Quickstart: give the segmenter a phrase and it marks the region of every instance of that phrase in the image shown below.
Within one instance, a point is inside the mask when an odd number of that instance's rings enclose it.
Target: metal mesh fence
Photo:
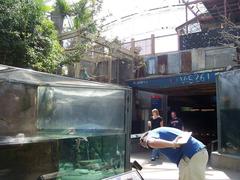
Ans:
[[[140,41],[135,41],[135,47],[140,49],[140,55],[146,55],[151,54],[151,49],[152,45],[150,37],[149,39],[139,40]]]
[[[122,44],[122,47],[128,49],[129,51],[134,44],[134,47],[139,49],[140,51],[140,55],[144,55],[143,56],[165,52],[173,51],[177,51],[178,49],[178,38],[177,34],[171,34],[167,35],[154,37],[154,39],[150,38],[139,40],[132,42],[127,42]]]

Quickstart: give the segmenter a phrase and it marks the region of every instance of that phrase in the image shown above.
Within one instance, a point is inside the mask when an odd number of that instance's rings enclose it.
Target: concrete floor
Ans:
[[[167,159],[162,156],[161,157],[161,158],[157,160],[152,162],[149,158],[150,156],[150,152],[146,152],[142,153],[135,153],[131,155],[131,162],[135,160],[140,164],[144,167],[143,168],[140,172],[144,179],[147,180],[177,180],[178,178],[178,169],[176,165],[172,163],[170,163]],[[215,169],[210,166],[208,166],[206,173],[206,180],[240,180],[240,172],[236,172],[229,170]]]

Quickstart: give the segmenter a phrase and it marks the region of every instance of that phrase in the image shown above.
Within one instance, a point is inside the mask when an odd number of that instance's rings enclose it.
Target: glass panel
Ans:
[[[24,179],[28,180],[39,179],[76,180],[84,180],[88,179],[91,180],[100,179],[124,172],[125,158],[125,134],[117,134],[115,135],[105,135],[93,136],[85,138],[72,138],[47,142],[24,144],[26,145],[9,145],[1,146],[0,151],[0,179]]]
[[[2,139],[1,136],[15,136],[19,133],[23,133],[27,135],[31,135],[37,132],[35,122],[36,124],[36,111],[37,107],[36,104],[37,88],[33,86],[25,84],[12,83],[4,81],[3,80],[0,84],[0,140],[0,144]]]
[[[29,180],[36,179],[40,176],[46,177],[44,179],[66,180],[81,179],[100,179],[124,172],[129,166],[129,153],[126,144],[129,144],[129,139],[124,130],[127,132],[128,126],[125,122],[131,123],[128,115],[131,103],[129,97],[125,99],[127,92],[125,88],[109,84],[95,83],[88,81],[80,81],[75,79],[65,78],[58,76],[11,68],[4,69],[0,67],[0,163],[0,179],[20,179]]]
[[[112,130],[113,131],[119,130],[124,131],[124,99],[125,95],[124,91],[118,90],[96,89],[77,88],[55,87],[38,87],[38,121],[37,125],[38,129],[47,130],[68,130],[66,131],[61,131],[64,133],[71,133],[73,134],[79,130],[82,132],[83,131],[93,130],[98,131]]]
[[[240,154],[240,139],[235,137],[240,137],[240,123],[239,119],[240,115],[240,102],[238,97],[240,93],[240,70],[235,70],[237,71],[232,71],[220,74],[218,84],[219,93],[218,96],[219,109],[220,113],[221,137],[221,147],[220,151],[226,153],[236,154]]]
[[[60,142],[60,158],[59,171],[61,175],[61,180],[76,179],[82,180],[91,179],[91,180],[100,179],[124,172],[124,167],[125,161],[124,157],[125,155],[124,134],[120,135],[105,136],[89,137],[87,141],[79,138],[74,139],[70,139],[64,140]]]

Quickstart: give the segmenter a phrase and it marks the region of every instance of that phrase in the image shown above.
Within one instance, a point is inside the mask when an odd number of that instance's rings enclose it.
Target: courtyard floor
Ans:
[[[131,155],[131,162],[135,160],[141,165],[143,166],[143,168],[140,172],[144,179],[147,180],[177,180],[178,178],[178,169],[176,165],[172,163],[170,163],[167,159],[162,156],[161,157],[161,158],[155,161],[150,161],[150,152],[146,152],[142,153],[136,153]],[[208,166],[206,173],[206,180],[240,180],[240,172],[236,172],[229,170],[219,169],[215,169],[210,166]]]

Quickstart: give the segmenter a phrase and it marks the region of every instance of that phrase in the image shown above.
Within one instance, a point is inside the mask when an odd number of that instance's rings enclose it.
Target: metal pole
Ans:
[[[154,55],[155,55],[155,35],[153,34],[151,34],[151,54]]]
[[[120,71],[120,63],[121,59],[116,59],[115,63],[116,61],[116,72],[117,84],[120,84],[120,74],[121,76]]]
[[[186,8],[187,8],[193,13],[195,17],[198,17],[197,13],[194,12],[191,7],[189,7],[188,1],[187,3],[185,0],[184,0],[181,1],[185,4]]]
[[[224,16],[227,17],[227,0],[224,0]]]
[[[217,103],[216,101],[217,109],[217,132],[218,148],[218,152],[221,152],[222,146],[222,141],[221,143],[222,137],[221,138],[222,134],[222,132],[221,134],[222,128],[221,122],[220,109],[220,104],[219,99],[221,98],[219,98],[221,94],[220,91],[220,85],[221,87],[220,78],[220,74],[217,74],[216,79],[216,93]]]
[[[108,62],[108,82],[111,83],[112,81],[112,58],[111,56]]]
[[[188,8],[186,4],[185,6],[185,10],[186,22],[188,22]],[[186,34],[188,34],[188,23],[186,23]]]
[[[134,53],[135,47],[135,41],[133,37],[131,40],[131,46],[130,50],[133,54]]]

